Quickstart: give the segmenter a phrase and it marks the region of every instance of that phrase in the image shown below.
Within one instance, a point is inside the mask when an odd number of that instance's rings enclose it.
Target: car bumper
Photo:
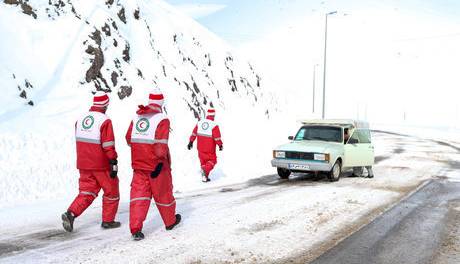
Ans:
[[[272,159],[271,163],[273,167],[288,169],[294,171],[323,171],[327,172],[331,171],[332,167],[333,166],[329,163],[326,162],[312,161],[292,160],[286,159]],[[304,167],[307,165],[308,169]]]

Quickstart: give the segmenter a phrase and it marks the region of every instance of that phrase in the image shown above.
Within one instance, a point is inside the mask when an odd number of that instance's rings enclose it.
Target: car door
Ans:
[[[357,167],[370,166],[374,164],[374,148],[371,142],[371,137],[369,129],[355,129],[352,135],[349,139],[345,147],[344,167]]]

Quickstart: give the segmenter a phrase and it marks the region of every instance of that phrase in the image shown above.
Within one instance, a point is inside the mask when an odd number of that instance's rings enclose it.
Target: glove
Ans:
[[[163,163],[158,163],[158,164],[155,169],[155,170],[151,172],[150,176],[152,177],[150,178],[154,178],[158,177],[161,172],[163,165]]]
[[[219,147],[219,151],[223,151],[223,145],[220,145]]]
[[[118,169],[117,162],[118,164],[117,160],[112,160],[108,161],[110,162],[110,176],[111,178],[115,178],[117,177]]]
[[[189,144],[187,146],[188,150],[191,150],[193,146],[193,142],[189,142]]]

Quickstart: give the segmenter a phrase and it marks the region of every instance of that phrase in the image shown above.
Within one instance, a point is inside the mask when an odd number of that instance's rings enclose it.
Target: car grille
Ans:
[[[286,158],[289,159],[309,160],[314,160],[314,153],[296,152],[286,152]]]

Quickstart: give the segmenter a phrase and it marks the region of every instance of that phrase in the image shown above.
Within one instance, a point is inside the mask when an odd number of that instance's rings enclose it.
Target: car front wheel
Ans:
[[[288,179],[291,173],[291,171],[287,169],[281,168],[277,168],[277,172],[280,178],[283,179]]]
[[[329,173],[328,177],[331,182],[335,182],[339,180],[342,172],[341,169],[341,163],[338,159],[332,168],[332,169]]]

